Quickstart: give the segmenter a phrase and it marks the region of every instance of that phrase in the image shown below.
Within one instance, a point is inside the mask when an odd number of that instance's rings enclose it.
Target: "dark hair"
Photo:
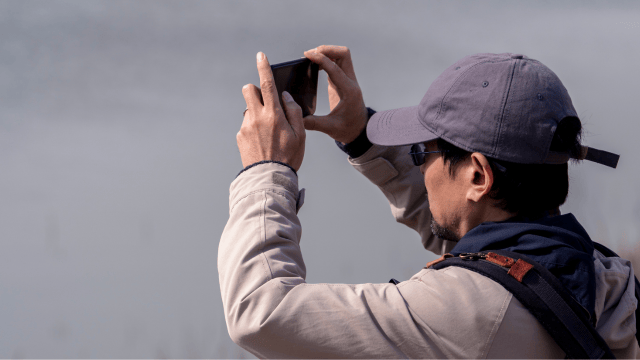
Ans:
[[[522,164],[503,161],[487,157],[494,175],[494,182],[489,197],[498,201],[497,206],[506,211],[527,217],[537,217],[545,211],[554,211],[566,201],[569,185],[568,164]],[[578,118],[568,117],[559,122],[551,144],[550,150],[560,152],[567,152],[576,158],[581,152],[581,144],[582,127]],[[440,154],[449,166],[449,172],[451,176],[455,176],[455,171],[460,163],[469,158],[472,153],[454,146],[442,139],[438,139],[437,144],[439,150],[448,150]]]

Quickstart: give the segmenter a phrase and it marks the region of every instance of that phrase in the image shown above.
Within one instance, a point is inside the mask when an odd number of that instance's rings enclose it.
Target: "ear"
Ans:
[[[494,180],[494,176],[487,158],[483,155],[479,153],[472,153],[470,158],[469,175],[469,180],[466,199],[475,202],[479,202],[490,193]]]

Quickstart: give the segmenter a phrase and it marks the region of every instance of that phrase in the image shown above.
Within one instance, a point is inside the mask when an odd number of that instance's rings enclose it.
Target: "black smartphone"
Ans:
[[[284,111],[284,105],[282,101],[282,92],[285,91],[289,92],[298,105],[302,108],[303,116],[309,115],[315,113],[316,103],[319,66],[305,58],[271,65],[275,83],[278,93],[278,98]]]

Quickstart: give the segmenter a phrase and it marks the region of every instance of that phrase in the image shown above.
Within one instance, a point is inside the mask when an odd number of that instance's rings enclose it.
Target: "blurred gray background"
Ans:
[[[640,156],[638,112],[640,75],[640,2],[553,2],[313,1],[81,1],[0,1],[0,357],[97,358],[231,358],[252,357],[230,341],[223,317],[216,264],[218,241],[228,217],[228,186],[242,167],[235,140],[245,106],[241,91],[243,84],[258,83],[254,54],[263,50],[272,64],[302,57],[304,51],[325,43],[351,47],[356,73],[368,106],[381,110],[418,104],[434,77],[463,56],[480,52],[517,52],[540,60],[557,73],[568,89],[587,130],[584,143],[623,155],[616,171],[590,162],[571,167],[571,191],[563,212],[573,212],[595,239],[634,257],[640,234]],[[300,216],[303,224],[302,248],[308,271],[307,282],[387,282],[390,278],[407,279],[435,256],[424,251],[417,235],[394,222],[384,196],[349,165],[345,156],[325,134],[309,133],[299,184],[308,191]],[[327,113],[326,76],[321,77],[317,114]]]

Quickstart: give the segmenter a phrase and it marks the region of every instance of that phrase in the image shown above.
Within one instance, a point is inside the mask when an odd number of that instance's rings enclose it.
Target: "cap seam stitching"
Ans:
[[[548,137],[547,141],[545,142],[544,147],[542,150],[543,151],[543,155],[541,159],[541,163],[545,163],[545,161],[551,151],[550,147],[558,127],[559,123],[564,117],[563,118],[559,120],[551,119],[555,122],[552,125],[553,130],[551,131],[552,135]]]
[[[502,125],[504,121],[509,115],[509,107],[507,105],[515,71],[518,61],[516,58],[513,64],[511,74],[509,80],[507,84],[507,88],[503,96],[503,101],[502,108],[500,116],[498,123],[498,128],[494,137],[494,144],[491,157],[497,157],[497,150],[499,141],[501,137],[501,133]]]

